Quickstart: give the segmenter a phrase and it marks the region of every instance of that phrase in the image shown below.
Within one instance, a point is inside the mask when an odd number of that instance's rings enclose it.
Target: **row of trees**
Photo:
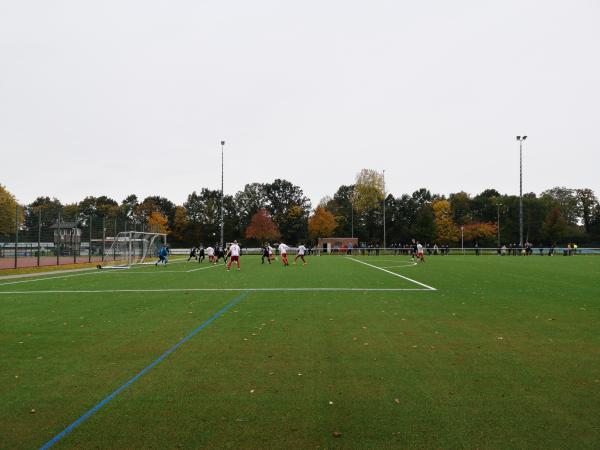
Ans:
[[[225,195],[223,199],[225,240],[243,239],[249,244],[280,239],[288,243],[313,242],[319,237],[334,236],[345,237],[354,236],[363,242],[383,245],[384,211],[387,244],[408,243],[413,237],[423,242],[454,245],[461,241],[461,233],[467,244],[476,242],[480,245],[496,245],[499,231],[501,243],[519,243],[519,197],[512,195],[504,195],[491,188],[473,196],[461,191],[447,195],[433,194],[425,188],[397,197],[385,192],[383,176],[374,170],[363,169],[357,176],[354,184],[340,186],[332,196],[325,197],[314,209],[301,188],[285,180],[277,179],[270,183],[250,183],[234,195]],[[167,233],[175,246],[217,242],[220,237],[221,191],[204,188],[190,193],[183,205],[177,205],[164,197],[150,196],[141,200],[135,195],[129,195],[120,203],[106,196],[87,197],[77,203],[63,205],[57,198],[40,197],[22,209],[16,221],[17,202],[13,195],[0,185],[0,236],[14,233],[17,221],[21,230],[38,227],[38,212],[43,210],[43,226],[49,226],[58,220],[59,211],[63,220],[72,220],[84,226],[89,217],[107,220],[117,219],[126,223],[130,229],[144,229]],[[576,242],[582,245],[592,245],[600,242],[600,205],[592,190],[555,187],[539,194],[529,193],[524,195],[524,232],[526,240],[536,244]]]

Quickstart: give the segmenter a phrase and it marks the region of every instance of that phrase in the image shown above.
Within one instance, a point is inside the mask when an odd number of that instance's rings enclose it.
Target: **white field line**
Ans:
[[[39,274],[40,278],[8,282],[2,283],[0,278],[0,286],[28,283],[51,280],[68,278],[87,275],[112,273],[143,274],[146,272],[127,272],[117,269],[108,269],[104,271],[93,268],[88,269],[82,273],[73,274],[57,276],[52,276],[52,272],[42,273]],[[130,270],[142,268],[141,264],[130,268]],[[168,271],[171,273],[187,273],[184,271]],[[169,264],[185,262],[184,260],[177,260]],[[148,273],[156,274],[158,272],[147,272]],[[166,271],[160,271],[163,273]]]
[[[168,270],[160,268],[153,270],[138,271],[132,272],[133,271],[117,272],[123,275],[158,275],[166,273],[172,273],[185,274],[201,270],[209,269],[215,267],[219,267],[212,265],[189,270]]]
[[[185,273],[195,272],[196,271],[208,269],[216,267],[219,267],[219,265],[215,265],[213,264],[207,267],[202,267],[194,269],[188,270]],[[223,266],[224,268],[224,265]]]
[[[359,260],[365,260],[375,262],[377,263],[382,262],[404,263],[412,263],[415,262],[411,259],[406,260],[399,257],[390,259],[386,258],[385,259],[380,257],[366,257],[355,256],[353,255],[348,257]]]
[[[30,280],[12,281],[14,282],[1,283],[0,286],[28,283],[51,280],[68,278],[81,276],[88,275],[103,273],[109,273],[107,272],[103,272],[97,269],[89,272],[75,274],[59,276],[47,276]]]
[[[401,278],[414,283],[423,287],[429,290],[436,291],[437,289],[435,288],[405,276],[399,274],[377,266],[349,257],[349,259],[361,264],[380,270],[387,273]]]
[[[428,291],[433,289],[417,288],[168,288],[166,289],[111,289],[89,290],[50,290],[28,291],[0,291],[0,295],[16,295],[20,294],[24,295],[35,294],[75,294],[98,293],[157,293],[180,292],[238,292],[242,291],[255,292],[387,292],[410,291]]]
[[[411,267],[417,266],[417,263],[411,263],[403,265],[384,266],[377,266],[384,269],[398,268]]]
[[[168,264],[172,264],[183,263],[189,262],[184,258],[177,258],[175,259],[169,260]],[[141,267],[145,266],[154,265],[156,261],[152,262],[153,261],[149,261],[143,263],[134,265],[133,267]],[[155,259],[154,257],[153,260]]]

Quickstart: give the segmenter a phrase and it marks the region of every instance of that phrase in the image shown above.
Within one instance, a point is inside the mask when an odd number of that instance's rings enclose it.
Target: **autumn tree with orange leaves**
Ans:
[[[152,211],[149,216],[147,221],[149,229],[153,232],[158,233],[167,233],[170,231],[168,225],[168,220],[166,216],[161,213],[157,211]]]
[[[468,241],[479,242],[477,241],[490,242],[496,237],[497,231],[497,225],[493,223],[481,222],[476,223],[472,223],[464,226],[464,239]]]
[[[248,226],[245,233],[246,238],[259,240],[259,242],[263,242],[267,240],[276,240],[281,236],[280,231],[268,212],[265,208],[261,208],[253,215],[249,225]]]
[[[325,237],[330,237],[336,229],[337,223],[334,215],[323,206],[319,205],[315,210],[313,214],[309,217],[308,224],[309,235],[314,238]]]

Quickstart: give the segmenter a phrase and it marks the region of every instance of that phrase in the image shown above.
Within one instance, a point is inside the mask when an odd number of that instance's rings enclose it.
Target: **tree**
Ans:
[[[553,207],[549,212],[542,226],[542,234],[549,243],[555,243],[564,238],[567,230],[568,223],[564,218],[559,207]]]
[[[168,220],[166,216],[161,213],[157,211],[152,211],[149,216],[147,221],[149,228],[152,232],[159,233],[165,233],[165,234],[169,232],[168,224]]]
[[[464,239],[468,241],[476,242],[481,245],[482,244],[491,245],[494,239],[497,235],[497,228],[496,224],[492,223],[480,222],[468,224],[464,226]]]
[[[486,189],[471,200],[470,204],[471,208],[470,214],[473,220],[483,222],[494,222],[497,218],[497,205],[502,202],[500,198],[501,196],[499,192],[494,189]]]
[[[578,201],[575,190],[564,187],[555,187],[542,192],[541,197],[551,199],[555,205],[552,205],[558,207],[564,220],[571,224],[577,224],[579,214],[578,207]]]
[[[41,217],[42,227],[47,228],[57,221],[59,211],[62,209],[62,203],[56,198],[51,199],[48,197],[39,197],[30,204],[28,206],[25,211],[25,224],[28,229],[33,229],[38,227],[40,212],[41,210]]]
[[[145,198],[141,204],[136,209],[136,215],[141,216],[148,221],[152,212],[158,212],[167,219],[169,227],[172,227],[175,215],[175,204],[166,198],[158,196],[150,196]]]
[[[194,238],[189,234],[190,229],[189,227],[190,223],[188,219],[186,209],[182,206],[176,206],[174,222],[173,228],[171,234],[176,241],[183,243],[189,243],[190,238]]]
[[[593,220],[593,216],[594,210],[598,204],[598,202],[592,189],[585,189],[576,189],[576,193],[577,203],[579,215],[582,219],[583,224],[586,232],[590,233],[590,228]]]
[[[277,225],[282,235],[282,239],[291,242],[301,238],[305,238],[307,233],[307,221],[310,210],[310,200],[304,196],[302,189],[286,180],[277,179],[272,183],[265,184],[265,194],[268,201],[266,207],[271,214],[274,221]]]
[[[323,206],[319,205],[308,219],[308,229],[310,237],[316,239],[322,237],[331,237],[337,226],[336,219],[334,215]]]
[[[332,234],[339,236],[352,236],[352,225],[354,212],[352,202],[352,197],[354,193],[354,185],[341,185],[331,199],[327,201],[323,206],[334,215],[335,221],[337,225],[336,229]],[[360,224],[357,219],[354,224],[354,229],[359,233]]]
[[[16,222],[17,206],[18,204],[13,194],[8,191],[4,186],[0,184],[0,235],[4,235],[7,236],[16,232]],[[22,208],[19,208],[19,223],[23,223],[23,212]]]
[[[435,234],[435,218],[431,204],[425,204],[417,209],[414,222],[411,227],[410,231],[411,235],[422,242],[431,242]]]
[[[413,197],[407,194],[403,194],[401,197],[397,198],[394,205],[396,210],[391,213],[395,216],[394,221],[394,232],[399,242],[408,242],[413,236],[413,231],[410,229],[414,226],[419,208],[417,203]]]
[[[416,203],[416,204],[420,206],[431,203],[432,201],[437,199],[437,196],[432,195],[428,189],[424,188],[420,188],[420,189],[412,193],[412,198]]]
[[[75,222],[78,226],[82,222],[82,215],[79,210],[79,207],[77,203],[70,203],[64,205],[62,209],[62,214],[61,221],[70,221]]]
[[[252,216],[251,221],[245,232],[246,239],[255,239],[261,243],[268,240],[277,240],[281,235],[278,228],[266,208],[261,208]]]
[[[267,206],[269,201],[266,192],[265,184],[259,183],[251,183],[245,185],[243,190],[236,193],[234,197],[234,201],[237,211],[239,211],[242,229],[245,229],[250,222],[253,215],[260,209]]]
[[[142,211],[139,206],[138,198],[135,194],[131,194],[122,201],[118,212],[121,217],[127,221],[134,224],[141,224],[145,222],[145,218]],[[110,217],[114,217],[112,213]]]
[[[379,208],[384,197],[384,179],[382,173],[372,169],[362,169],[361,171],[356,177],[354,188],[354,193],[352,197],[352,202],[356,211],[360,213]]]
[[[438,200],[432,203],[433,212],[435,219],[435,231],[436,239],[442,244],[449,244],[457,241],[459,234],[457,227],[452,218],[452,210],[450,202],[446,200]]]
[[[472,221],[471,206],[471,199],[468,193],[460,191],[462,192],[450,194],[449,199],[452,210],[453,221],[457,224],[464,225]]]

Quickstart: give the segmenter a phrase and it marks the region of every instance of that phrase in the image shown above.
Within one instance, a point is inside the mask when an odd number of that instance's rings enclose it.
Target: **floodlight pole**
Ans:
[[[354,217],[353,210],[353,206],[351,203],[351,237],[354,238]]]
[[[519,242],[521,249],[523,246],[523,208],[522,185],[522,144],[527,138],[527,136],[518,136],[515,138],[519,141],[520,153],[520,185],[519,208]]]
[[[385,252],[386,244],[386,212],[385,203],[386,199],[385,178],[385,168],[383,171],[383,224],[383,249]]]
[[[224,149],[225,141],[221,139],[221,145],[222,167],[221,192],[221,204],[220,225],[220,242],[221,248],[224,248]]]
[[[351,237],[354,238],[354,188],[353,190],[350,198],[351,208]]]

